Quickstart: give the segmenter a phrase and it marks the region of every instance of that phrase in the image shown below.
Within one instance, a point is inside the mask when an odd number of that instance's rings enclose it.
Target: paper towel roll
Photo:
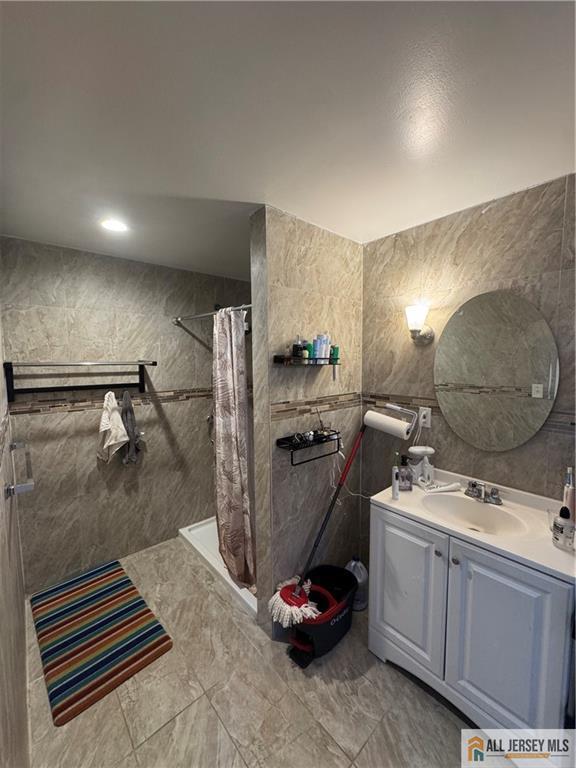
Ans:
[[[370,410],[364,415],[364,422],[367,426],[397,437],[405,440],[409,437],[410,433],[411,424],[393,417]]]

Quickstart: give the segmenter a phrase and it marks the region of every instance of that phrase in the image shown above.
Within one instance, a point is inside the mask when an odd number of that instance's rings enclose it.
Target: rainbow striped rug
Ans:
[[[147,605],[118,561],[113,561],[31,596],[31,605],[54,724],[59,727],[73,718],[172,647],[172,641]]]

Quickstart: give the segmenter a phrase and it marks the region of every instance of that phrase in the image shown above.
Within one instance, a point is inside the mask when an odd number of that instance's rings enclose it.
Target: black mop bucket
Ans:
[[[352,606],[358,583],[354,574],[344,568],[330,565],[320,565],[310,570],[305,578],[310,580],[312,584],[309,596],[310,601],[316,603],[321,613],[314,619],[308,619],[295,626],[290,636],[291,647],[288,652],[293,661],[303,668],[307,667],[313,659],[322,656],[332,649],[345,635],[350,630],[352,619]]]

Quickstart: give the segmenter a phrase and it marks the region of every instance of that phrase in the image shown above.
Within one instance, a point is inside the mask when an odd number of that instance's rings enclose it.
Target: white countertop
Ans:
[[[513,489],[498,486],[503,502],[501,507],[490,505],[493,510],[506,510],[525,523],[525,529],[520,533],[503,533],[493,534],[471,530],[437,517],[423,506],[423,498],[430,495],[414,484],[414,491],[401,491],[399,500],[393,500],[390,487],[370,498],[372,503],[427,525],[457,538],[477,545],[539,570],[550,575],[572,583],[576,581],[576,554],[558,549],[552,542],[548,510],[552,510],[557,514],[561,505],[560,501]],[[462,491],[450,492],[451,496],[462,495],[470,478],[446,471],[435,469],[436,482],[443,483],[461,481]],[[483,502],[471,501],[480,506]],[[487,481],[487,486],[496,485]]]

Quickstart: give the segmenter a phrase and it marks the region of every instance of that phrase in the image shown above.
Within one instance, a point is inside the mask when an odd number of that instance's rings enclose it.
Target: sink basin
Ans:
[[[440,520],[461,529],[493,535],[526,535],[529,530],[528,525],[518,516],[503,506],[497,506],[477,501],[461,494],[455,495],[438,493],[425,495],[421,502],[426,510]]]

